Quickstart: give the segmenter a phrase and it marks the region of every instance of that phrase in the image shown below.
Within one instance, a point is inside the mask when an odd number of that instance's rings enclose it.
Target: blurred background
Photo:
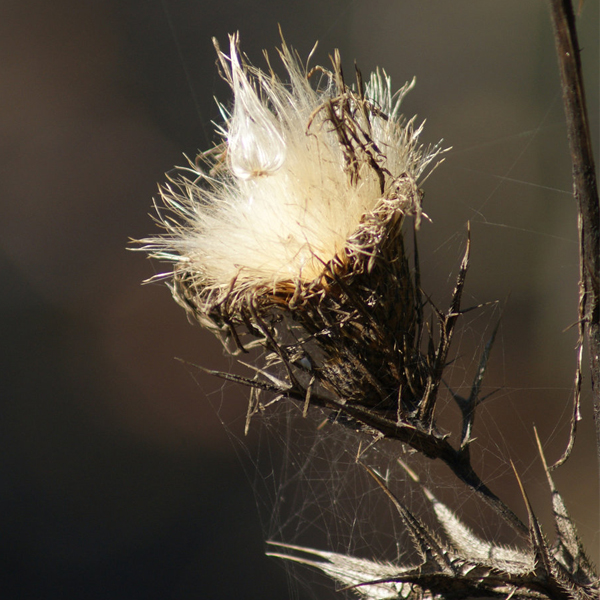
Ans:
[[[349,0],[255,1],[155,0],[4,0],[0,8],[0,267],[2,281],[0,387],[0,585],[2,598],[155,599],[304,597],[305,591],[289,592],[285,570],[264,555],[264,539],[251,484],[229,438],[242,438],[247,390],[227,386],[176,361],[176,357],[212,368],[230,368],[217,340],[188,322],[163,284],[140,285],[163,267],[125,249],[131,242],[158,230],[149,216],[152,199],[166,172],[216,141],[211,120],[219,120],[214,95],[226,103],[230,93],[217,74],[211,36],[225,44],[228,33],[240,30],[243,49],[257,66],[264,66],[261,50],[279,45],[278,22],[290,44],[305,58],[317,39],[320,43],[312,64],[328,64],[328,53],[339,47],[349,74],[355,58],[364,74],[381,65],[397,88],[416,75],[417,87],[405,100],[404,113],[428,119],[423,140],[454,147],[425,185],[425,208],[433,223],[423,225],[421,248],[424,286],[442,308],[447,302],[465,243],[466,221],[472,221],[473,257],[467,287],[467,305],[502,300],[503,319],[486,384],[501,390],[486,404],[476,432],[482,441],[480,466],[519,514],[525,516],[513,476],[505,466],[508,456],[517,462],[537,511],[547,520],[549,499],[533,440],[532,425],[535,421],[551,462],[557,459],[567,441],[576,334],[569,326],[576,320],[578,264],[575,209],[570,193],[570,166],[551,29],[545,2]],[[572,460],[555,474],[592,556],[598,562],[598,486],[588,377],[584,391],[583,419]],[[598,3],[587,1],[579,19],[590,116],[598,152]],[[499,312],[467,319],[456,348],[462,357],[475,357]],[[456,369],[455,387],[468,383],[469,373]],[[252,432],[245,442],[251,453],[259,437]]]

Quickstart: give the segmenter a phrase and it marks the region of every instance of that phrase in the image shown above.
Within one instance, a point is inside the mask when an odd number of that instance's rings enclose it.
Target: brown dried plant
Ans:
[[[485,347],[468,398],[452,394],[463,418],[457,445],[436,424],[436,406],[457,322],[464,311],[461,300],[469,263],[469,238],[448,309],[436,308],[421,288],[417,238],[423,214],[419,179],[442,151],[440,145],[427,149],[417,143],[421,129],[399,115],[400,102],[410,85],[392,96],[389,79],[378,71],[365,85],[358,69],[353,87],[346,84],[337,51],[332,58],[332,69],[305,70],[284,42],[280,54],[290,78],[289,85],[251,66],[239,53],[237,36],[232,36],[229,56],[217,49],[224,74],[236,99],[232,113],[224,109],[223,144],[205,154],[162,191],[168,211],[158,210],[166,235],[145,240],[144,250],[175,265],[169,276],[174,297],[195,320],[218,335],[230,352],[239,357],[257,346],[265,350],[262,365],[248,365],[255,374],[250,377],[206,370],[252,389],[246,425],[273,402],[286,399],[298,404],[305,414],[315,406],[327,411],[330,421],[378,439],[392,440],[429,458],[444,461],[457,478],[481,496],[524,540],[523,549],[507,547],[479,538],[425,486],[420,486],[440,525],[435,531],[421,522],[369,467],[365,467],[396,508],[421,559],[417,563],[395,564],[274,542],[270,554],[317,568],[363,598],[541,598],[585,600],[598,593],[598,580],[540,450],[551,494],[556,533],[554,543],[549,543],[521,487],[529,519],[527,525],[482,481],[470,461],[474,418],[482,400],[481,389],[496,330]],[[582,278],[582,336],[597,297],[597,271]],[[316,88],[310,86],[313,78],[321,78]],[[574,407],[578,411],[578,384]]]

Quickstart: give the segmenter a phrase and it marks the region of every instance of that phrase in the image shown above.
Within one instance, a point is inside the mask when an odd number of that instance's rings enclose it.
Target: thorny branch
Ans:
[[[579,47],[575,23],[575,17],[571,0],[550,0],[550,9],[558,58],[572,164],[573,188],[574,197],[577,203],[578,217],[580,263],[579,318],[580,346],[585,335],[589,349],[592,390],[597,441],[598,457],[600,461],[600,210],[594,161],[585,96]],[[577,374],[575,397],[576,408],[573,421],[571,438],[574,437],[579,405],[578,389],[581,383]],[[561,463],[565,461],[571,446],[571,442]],[[578,351],[579,371],[581,363],[581,352]]]

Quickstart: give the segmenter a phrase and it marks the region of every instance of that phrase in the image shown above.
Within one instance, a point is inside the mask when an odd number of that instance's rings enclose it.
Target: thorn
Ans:
[[[397,459],[398,464],[402,467],[415,483],[421,483],[420,478],[417,473],[410,468],[402,459],[398,458]]]
[[[544,452],[542,446],[536,427],[534,423],[533,428],[535,437],[538,450],[549,485],[551,492],[555,493],[556,489],[553,479],[550,474],[550,470],[548,467]]]
[[[316,379],[317,378],[313,375],[306,389],[305,400],[303,410],[303,417],[306,418],[310,404],[310,400],[312,392]]]
[[[260,381],[216,370],[212,370],[180,358],[175,359],[184,364],[195,368],[207,374],[229,381],[253,388],[274,392],[285,393],[290,391],[292,387],[288,386],[284,389],[282,389],[275,385]]]
[[[375,472],[363,463],[360,463],[373,478],[392,502],[396,508],[402,520],[409,531],[417,550],[421,556],[422,560],[426,563],[433,561],[439,569],[449,575],[453,575],[454,571],[452,567],[452,563],[444,547],[414,515],[404,506],[399,501]]]
[[[510,463],[512,467],[525,503],[528,514],[530,534],[530,540],[535,554],[536,562],[536,570],[539,570],[540,566],[543,568],[541,575],[545,577],[552,577],[553,570],[552,567],[552,560],[548,552],[547,544],[543,536],[539,522],[535,516],[533,509],[512,459]]]

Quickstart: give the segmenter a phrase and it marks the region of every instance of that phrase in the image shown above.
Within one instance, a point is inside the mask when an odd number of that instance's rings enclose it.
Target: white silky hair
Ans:
[[[359,176],[352,182],[347,172],[346,161],[335,130],[323,108],[329,100],[342,93],[334,83],[333,73],[320,70],[320,85],[313,89],[304,68],[284,42],[279,53],[290,81],[284,84],[273,72],[266,73],[247,64],[240,55],[238,35],[231,35],[229,56],[218,50],[222,68],[234,94],[233,108],[229,112],[220,104],[225,121],[220,130],[226,145],[225,160],[209,173],[193,167],[195,181],[164,188],[161,193],[166,206],[178,214],[178,218],[160,216],[168,234],[148,241],[156,256],[184,265],[202,287],[221,291],[232,286],[273,286],[282,281],[310,281],[319,276],[325,264],[343,250],[349,237],[357,230],[364,215],[375,209],[383,197],[378,176],[366,163],[360,165]],[[391,174],[388,182],[400,176],[408,176],[415,182],[440,151],[440,147],[425,148],[417,142],[423,126],[414,128],[414,118],[407,122],[399,113],[401,101],[414,84],[414,80],[393,94],[389,77],[379,70],[372,74],[365,88],[365,100],[373,109],[369,118],[370,136],[379,152],[380,167]]]
[[[344,587],[353,587],[353,591],[367,600],[400,600],[407,598],[414,597],[412,585],[393,580],[398,574],[398,566],[389,562],[364,559],[343,554],[313,549],[295,545],[269,542],[270,546],[275,549],[268,551],[266,555],[280,558],[319,569],[328,576]],[[297,552],[298,556],[279,551],[278,548],[288,551]],[[373,581],[387,579],[391,580],[379,583],[364,584]]]

